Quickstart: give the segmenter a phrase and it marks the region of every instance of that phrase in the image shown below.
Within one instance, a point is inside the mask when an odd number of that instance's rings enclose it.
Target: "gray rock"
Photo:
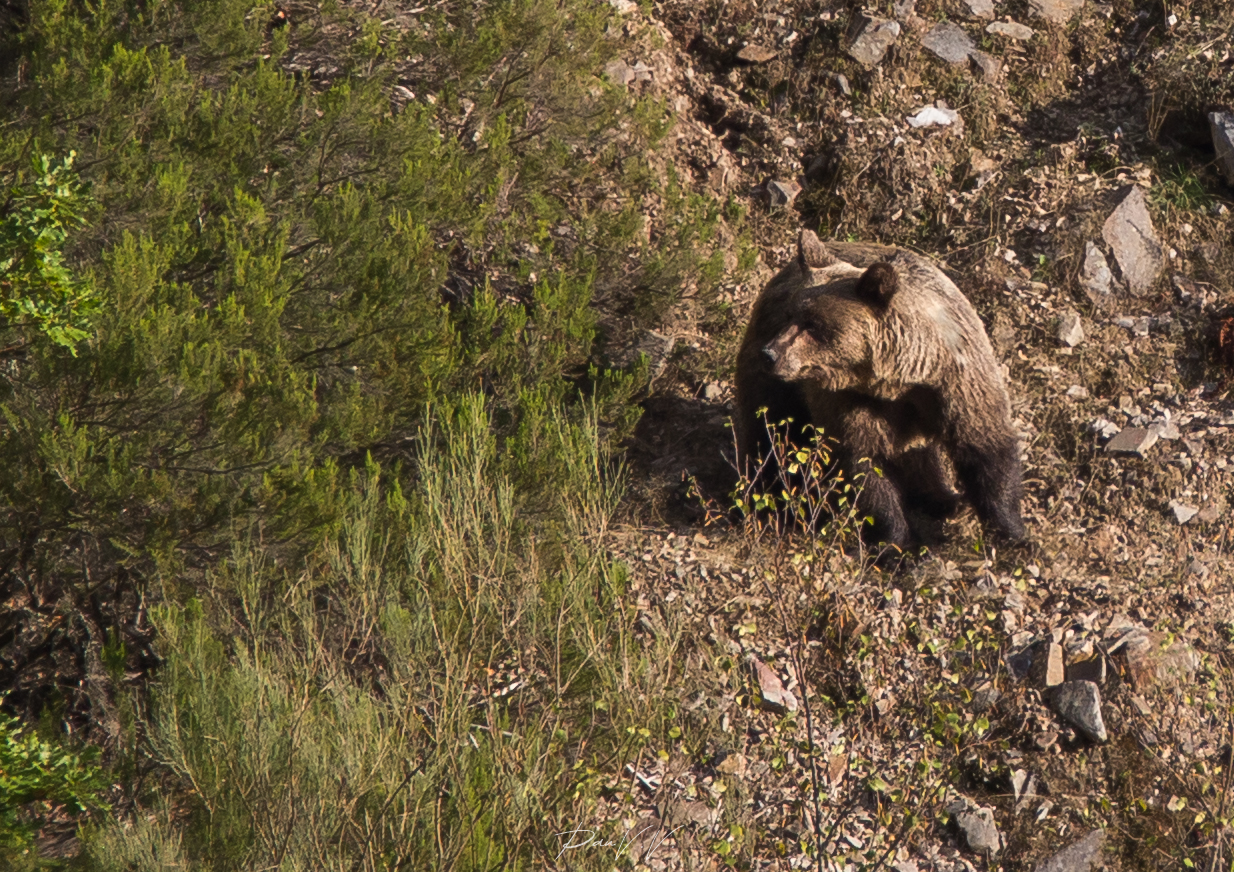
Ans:
[[[1001,692],[996,688],[989,686],[977,690],[974,694],[971,706],[973,711],[978,714],[983,714],[993,708],[1001,697]]]
[[[1102,718],[1100,693],[1097,684],[1090,681],[1069,681],[1058,686],[1051,696],[1051,700],[1058,714],[1073,725],[1092,741],[1105,743],[1109,738]]]
[[[1014,39],[1024,41],[1028,40],[1034,35],[1035,31],[1031,28],[1015,22],[1006,22],[996,21],[988,25],[986,29],[988,33],[1000,35]]]
[[[848,79],[843,73],[836,73],[830,75],[844,97],[845,96],[851,96],[852,90]]]
[[[1134,427],[1129,427],[1122,430],[1109,441],[1105,447],[1106,452],[1144,455],[1155,443],[1159,438],[1156,432],[1148,428]]]
[[[922,45],[941,58],[953,64],[965,63],[977,46],[962,28],[951,22],[945,21],[937,24],[922,38]]]
[[[619,59],[615,59],[605,66],[605,75],[617,85],[628,85],[635,81],[636,75],[632,67],[623,60]]]
[[[965,0],[971,16],[975,18],[990,19],[994,18],[995,12],[992,0]]]
[[[969,54],[970,62],[981,72],[983,80],[990,82],[996,82],[1001,75],[1003,66],[1002,61],[986,52],[975,50]]]
[[[868,66],[873,66],[879,63],[900,34],[901,27],[898,22],[863,14],[857,16],[849,32],[849,41],[848,54],[859,62]]]
[[[737,54],[737,59],[751,63],[763,63],[771,60],[777,56],[777,52],[773,49],[759,44],[752,43],[743,47]]]
[[[1029,776],[1026,770],[1022,769],[1016,769],[1011,776],[1011,782],[1015,800],[1019,799],[1028,780]]]
[[[1060,342],[1069,347],[1074,347],[1080,344],[1084,339],[1084,333],[1081,322],[1080,315],[1074,311],[1069,310],[1064,312],[1060,320],[1057,335]]]
[[[1148,336],[1152,325],[1152,318],[1148,316],[1131,317],[1133,316],[1118,316],[1113,319],[1113,323],[1117,326],[1131,330],[1136,337],[1144,337]]]
[[[1171,500],[1168,505],[1178,524],[1183,526],[1199,513],[1198,507],[1194,507]]]
[[[1215,149],[1228,183],[1234,186],[1234,113],[1212,112],[1209,116],[1211,133]]]
[[[1065,24],[1078,12],[1084,7],[1084,0],[1029,0],[1030,9],[1035,15],[1058,24]]]
[[[1153,227],[1142,190],[1138,186],[1132,188],[1103,225],[1103,237],[1110,246],[1131,292],[1138,296],[1146,294],[1151,288],[1161,270],[1163,262],[1163,251]]]
[[[1174,441],[1181,438],[1181,434],[1176,425],[1168,421],[1154,421],[1149,428],[1157,433],[1159,439],[1169,441]]]
[[[965,798],[960,798],[949,803],[946,809],[963,835],[969,849],[975,853],[986,855],[996,855],[1002,847],[1002,839],[995,823],[993,809],[980,806]]]
[[[722,386],[718,383],[714,382],[706,385],[704,389],[704,397],[706,401],[713,402],[719,400],[723,393]]]
[[[798,182],[791,181],[768,180],[765,186],[771,206],[786,207],[791,206],[802,189]]]
[[[1112,653],[1120,653],[1125,662],[1132,685],[1138,690],[1145,690],[1153,686],[1167,688],[1189,681],[1199,667],[1199,656],[1191,646],[1181,639],[1170,640],[1165,634],[1140,627],[1136,627],[1125,633],[1111,649]]]
[[[897,0],[893,4],[893,12],[897,19],[906,20],[914,18],[916,14],[915,9],[916,0]]]
[[[1099,308],[1108,308],[1113,304],[1112,275],[1105,256],[1092,241],[1086,243],[1086,254],[1080,277],[1080,284],[1087,297]]]
[[[668,358],[674,347],[675,341],[672,337],[653,331],[645,331],[637,340],[614,355],[614,361],[618,366],[625,367],[632,365],[642,355],[647,355],[650,377],[655,378],[663,372]]]
[[[1037,866],[1035,872],[1090,872],[1099,859],[1105,839],[1104,831],[1096,828],[1083,838],[1055,854]]]
[[[631,65],[620,59],[616,59],[605,65],[605,73],[615,84],[628,86],[637,81],[650,81],[653,76],[654,70],[642,61],[638,61]]]

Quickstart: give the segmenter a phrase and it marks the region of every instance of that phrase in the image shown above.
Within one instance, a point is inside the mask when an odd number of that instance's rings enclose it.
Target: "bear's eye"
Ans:
[[[813,321],[806,326],[806,330],[815,341],[821,344],[828,344],[834,339],[835,333],[834,326],[825,322],[817,321]]]

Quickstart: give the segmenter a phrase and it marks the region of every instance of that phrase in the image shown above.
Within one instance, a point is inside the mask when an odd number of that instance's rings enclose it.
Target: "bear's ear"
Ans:
[[[807,272],[812,268],[820,268],[832,265],[837,262],[835,257],[831,254],[813,231],[806,229],[800,232],[798,246],[798,262],[803,272]]]
[[[875,308],[882,309],[888,305],[898,289],[899,280],[896,271],[889,263],[879,262],[870,266],[857,282],[856,295],[862,300]]]

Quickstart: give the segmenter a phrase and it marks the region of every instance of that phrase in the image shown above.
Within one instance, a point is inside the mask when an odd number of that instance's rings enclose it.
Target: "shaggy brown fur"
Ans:
[[[773,278],[756,302],[737,360],[735,425],[740,462],[747,465],[766,453],[770,443],[759,410],[766,407],[771,422],[793,417],[798,441],[807,423],[838,441],[837,463],[849,475],[866,474],[858,509],[874,518],[877,539],[903,548],[914,539],[905,513],[906,505],[941,517],[955,508],[957,496],[951,486],[951,469],[983,520],[1013,540],[1025,536],[1020,516],[1021,478],[1018,440],[1011,424],[1007,390],[988,337],[970,303],[938,268],[920,256],[884,246],[822,243],[807,230],[800,236],[797,260]]]

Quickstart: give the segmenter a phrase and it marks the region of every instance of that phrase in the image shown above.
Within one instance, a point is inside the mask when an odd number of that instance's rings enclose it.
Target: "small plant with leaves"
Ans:
[[[8,329],[23,334],[32,328],[76,355],[77,344],[89,337],[91,315],[99,305],[90,282],[74,276],[65,263],[63,251],[70,230],[86,224],[83,213],[90,203],[84,188],[72,167],[76,152],[71,152],[58,163],[46,154],[34,158],[32,177],[12,186],[0,214],[0,317]],[[26,340],[18,340],[15,345],[19,348]]]
[[[42,819],[52,806],[62,806],[69,814],[80,814],[92,809],[105,809],[109,806],[100,797],[109,784],[104,772],[93,763],[98,749],[78,751],[42,739],[37,734],[25,731],[17,719],[0,712],[0,860],[11,854],[19,854],[29,846]]]
[[[834,466],[833,443],[812,426],[805,428],[804,434],[809,440],[808,444],[798,444],[791,419],[775,422],[769,421],[764,408],[763,415],[770,448],[750,469],[739,470],[739,479],[732,492],[732,507],[759,532],[769,531],[778,536],[795,526],[818,532],[846,533],[856,529],[863,521],[856,506],[860,476],[849,479]]]

